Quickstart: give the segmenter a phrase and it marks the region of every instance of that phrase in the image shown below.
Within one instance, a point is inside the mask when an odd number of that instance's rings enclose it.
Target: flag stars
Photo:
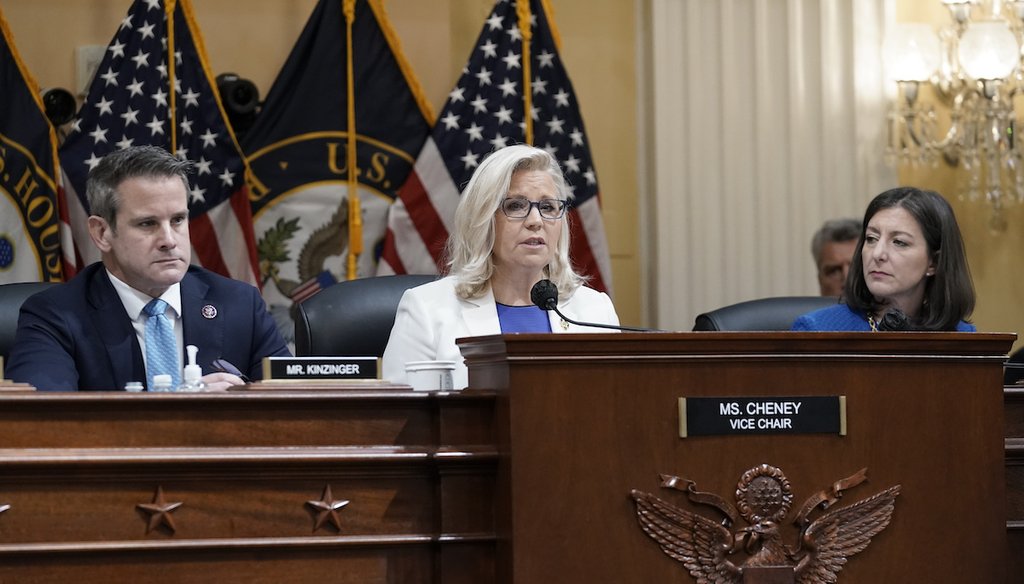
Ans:
[[[190,189],[189,194],[190,202],[194,204],[197,203],[205,203],[205,189],[199,188],[197,185]]]
[[[447,115],[441,119],[441,122],[444,123],[446,130],[451,130],[459,128],[459,120],[460,116],[454,114],[453,112],[449,111]]]
[[[125,128],[135,123],[138,123],[138,118],[139,110],[128,108],[127,110],[119,115],[124,120]]]
[[[553,157],[557,158],[557,147],[553,145],[549,142],[546,142],[542,149],[546,151]]]
[[[119,150],[123,150],[132,147],[134,140],[126,135],[122,137],[122,139],[115,144]]]
[[[503,83],[497,86],[501,89],[503,97],[515,96],[517,93],[517,83],[511,80],[506,77]]]
[[[95,104],[97,109],[99,110],[99,115],[101,116],[105,114],[112,114],[112,109],[111,107],[114,102],[111,100],[107,100],[105,96],[101,97],[100,101]]]
[[[508,144],[508,139],[500,134],[496,134],[494,138],[490,140],[490,143],[496,151],[497,150],[506,147]]]
[[[149,53],[144,52],[140,49],[137,54],[130,59],[135,63],[137,68],[141,68],[148,67],[148,61]]]
[[[510,36],[510,41],[515,42],[522,40],[522,34],[518,27],[519,26],[512,26],[505,32]]]
[[[494,42],[488,39],[485,44],[481,45],[480,49],[481,49],[486,57],[491,58],[496,58],[497,54],[496,50],[497,46]]]
[[[512,110],[502,105],[498,111],[491,114],[498,119],[499,125],[504,124],[512,124],[513,122],[511,114],[512,114]]]
[[[198,107],[198,98],[201,94],[195,91],[190,88],[183,96],[185,100],[186,107],[191,106]]]
[[[147,38],[155,38],[153,31],[155,25],[147,23],[137,29],[140,35],[141,35],[141,39],[144,40]]]
[[[120,28],[132,29],[133,25],[132,21],[133,15],[129,13],[121,22]]]
[[[133,83],[129,84],[127,88],[130,93],[129,97],[133,97],[137,95],[143,95],[143,82],[133,78]]]
[[[485,113],[487,110],[487,104],[486,106],[488,100],[478,95],[474,100],[470,102],[473,108],[475,113]]]
[[[117,78],[117,73],[112,70],[113,69],[108,69],[105,73],[101,74],[101,78],[105,81],[105,86],[113,85],[114,87],[118,87]]]
[[[106,137],[107,130],[106,130],[98,126],[87,135],[91,136],[94,140],[94,144],[99,144],[100,142],[107,143],[108,141]]]
[[[592,167],[588,167],[587,171],[583,173],[588,185],[596,185],[596,176],[594,171]]]
[[[574,155],[570,154],[570,156],[564,161],[564,165],[566,169],[573,173],[580,173],[580,159],[576,158]]]
[[[449,94],[449,100],[456,102],[461,102],[465,101],[464,92],[465,94],[465,87],[460,86],[452,90]]]
[[[145,125],[149,128],[151,132],[151,136],[158,134],[164,135],[163,122],[156,116],[154,116],[152,121],[146,124]]]
[[[205,174],[212,174],[211,170],[211,166],[212,162],[205,159],[205,156],[203,156],[195,164],[197,176],[201,176]]]
[[[570,138],[573,146],[581,147],[584,145],[583,134],[578,128],[573,128],[573,131],[568,135]]]
[[[182,117],[179,127],[182,135],[192,135],[193,133],[192,126],[194,122],[186,117]]]
[[[521,67],[520,62],[521,55],[518,54],[510,50],[505,57],[501,58],[509,69],[519,68]]]
[[[161,0],[145,0],[146,5],[147,4],[148,8],[150,11],[159,9],[159,1]]]
[[[218,177],[222,182],[224,186],[228,187],[232,185],[234,178],[235,174],[230,172],[226,167],[225,170]]]
[[[550,52],[545,49],[537,56],[540,68],[553,67],[553,61],[555,54]]]
[[[547,93],[546,87],[547,85],[547,81],[538,77],[533,80],[532,86],[534,95],[543,94]]]
[[[212,132],[208,127],[206,130],[200,137],[203,143],[203,148],[213,148],[216,144],[216,139],[217,135]]]
[[[119,41],[115,41],[115,43],[109,46],[108,50],[111,54],[111,58],[124,57],[124,52],[125,44]]]
[[[188,160],[188,151],[186,147],[180,146],[175,152],[175,154],[179,159],[184,160]]]
[[[90,171],[98,165],[101,160],[101,157],[98,157],[94,151],[85,162],[88,166]]]
[[[499,14],[494,14],[485,22],[491,31],[500,30],[503,25],[503,19]]]
[[[180,50],[176,50],[178,51],[175,51],[175,62],[177,65],[181,65],[183,61],[182,57],[182,53]]]
[[[167,99],[167,93],[160,87],[156,92],[151,95],[157,107],[164,106],[162,107],[167,107],[168,104]]]
[[[470,142],[478,140],[483,140],[483,135],[482,133],[483,127],[479,126],[475,123],[471,123],[470,127],[465,129],[465,133],[469,136]]]
[[[481,66],[481,70],[474,75],[479,81],[481,85],[489,85],[492,83],[491,78],[492,72]]]
[[[156,68],[161,75],[161,78],[167,78],[168,74],[167,69],[167,67],[165,63],[161,63],[161,64],[156,67]]]
[[[465,164],[465,169],[469,169],[478,166],[478,160],[479,156],[471,151],[466,151],[468,152],[459,159]]]
[[[553,96],[558,107],[568,107],[570,94],[563,89],[565,88],[559,88],[558,92]]]
[[[564,120],[560,120],[556,115],[551,121],[545,122],[551,134],[564,134],[564,129],[561,127],[565,124]]]

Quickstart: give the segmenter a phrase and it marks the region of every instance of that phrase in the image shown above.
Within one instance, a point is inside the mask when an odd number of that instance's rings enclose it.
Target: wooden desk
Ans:
[[[399,388],[212,394],[0,393],[0,509],[0,577],[1,582],[307,583],[488,583],[691,582],[686,572],[639,529],[629,492],[634,488],[672,498],[659,487],[660,472],[697,480],[700,489],[730,498],[741,472],[765,461],[784,470],[799,501],[865,466],[870,480],[847,493],[844,504],[901,484],[892,524],[839,573],[839,583],[922,582],[934,584],[1005,581],[1007,505],[1003,468],[1004,436],[1001,364],[1013,335],[949,334],[674,333],[670,334],[512,335],[463,340],[473,390],[438,395]],[[848,435],[678,437],[677,399],[683,396],[822,395],[847,395]],[[164,507],[174,529],[162,517],[147,510]]]
[[[0,514],[0,582],[188,582],[304,583],[313,582],[485,582],[493,580],[494,529],[490,503],[496,463],[492,425],[493,395],[482,393],[433,394],[392,388],[369,391],[297,392],[236,392],[224,394],[0,393],[0,504],[11,507]],[[165,504],[182,503],[167,514],[175,530],[158,515],[149,531],[151,514],[138,506],[152,504],[159,487]],[[350,502],[336,511],[338,522],[306,502]]]
[[[498,582],[690,582],[690,575],[639,529],[630,490],[648,491],[694,512],[683,494],[660,488],[659,474],[677,475],[696,481],[698,489],[732,500],[742,473],[765,462],[782,469],[791,483],[796,507],[814,493],[867,466],[869,481],[844,495],[843,504],[854,502],[894,485],[902,485],[891,524],[839,573],[839,584],[891,582],[965,583],[1005,581],[1006,543],[1002,366],[1014,335],[935,333],[676,333],[666,334],[518,335],[463,340],[460,345],[470,367],[470,385],[497,390],[500,462],[498,485]],[[848,434],[762,435],[679,437],[677,403],[679,397],[808,396],[847,395]],[[783,527],[785,543],[795,545],[794,508]]]

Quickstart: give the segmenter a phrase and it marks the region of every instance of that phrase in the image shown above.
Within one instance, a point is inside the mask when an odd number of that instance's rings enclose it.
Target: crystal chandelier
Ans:
[[[1002,210],[1009,204],[1024,202],[1024,139],[1015,131],[1019,121],[1014,106],[1015,96],[1024,95],[1021,42],[1024,31],[1024,1],[941,0],[949,10],[952,22],[937,31],[925,24],[899,24],[887,33],[883,48],[888,74],[898,85],[899,95],[888,116],[888,143],[886,153],[890,162],[916,166],[937,164],[940,160],[963,169],[966,178],[960,194],[968,200],[986,200],[991,208],[990,227],[997,232],[1005,230],[1007,222]],[[930,84],[935,95],[949,108],[949,123],[945,132],[939,131],[939,118],[933,106],[917,100],[923,83]]]

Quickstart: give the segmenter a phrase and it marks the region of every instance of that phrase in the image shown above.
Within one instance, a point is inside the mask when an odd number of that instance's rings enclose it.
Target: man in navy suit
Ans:
[[[90,238],[100,251],[102,261],[88,266],[71,281],[36,294],[22,305],[15,342],[4,374],[11,380],[28,383],[40,390],[120,390],[130,381],[149,382],[145,344],[147,314],[142,309],[156,297],[166,302],[165,314],[174,329],[180,368],[185,344],[198,346],[198,362],[206,373],[215,359],[226,360],[252,379],[262,379],[262,359],[267,356],[289,356],[289,352],[256,288],[191,265],[187,196],[189,164],[156,147],[142,146],[116,151],[104,157],[90,173],[86,190],[91,212],[88,222]],[[209,390],[221,390],[244,381],[237,375],[216,371],[202,377]]]

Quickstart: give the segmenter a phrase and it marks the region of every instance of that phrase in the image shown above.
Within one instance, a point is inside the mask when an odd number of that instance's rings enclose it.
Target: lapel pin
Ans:
[[[207,319],[214,319],[217,315],[217,310],[215,306],[209,304],[202,307],[201,313],[203,317]]]

